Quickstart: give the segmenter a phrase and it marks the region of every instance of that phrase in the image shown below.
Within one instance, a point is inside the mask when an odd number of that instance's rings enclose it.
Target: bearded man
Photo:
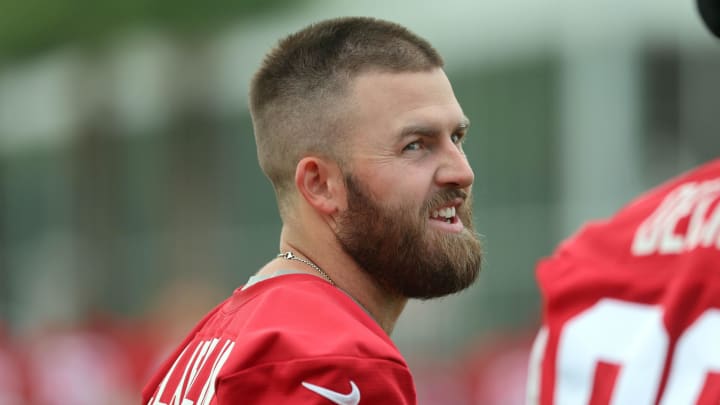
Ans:
[[[469,125],[443,69],[443,59],[429,43],[400,25],[370,18],[340,18],[316,23],[281,40],[269,53],[251,82],[250,103],[260,167],[273,184],[283,225],[279,241],[280,253],[202,320],[144,389],[144,404],[416,404],[415,386],[406,362],[388,337],[409,298],[429,299],[465,290],[476,278],[482,262],[481,242],[473,229],[471,213],[471,186],[475,177],[462,148]]]

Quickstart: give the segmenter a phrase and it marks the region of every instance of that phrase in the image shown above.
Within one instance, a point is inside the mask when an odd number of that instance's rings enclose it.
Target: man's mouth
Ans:
[[[433,211],[431,215],[431,219],[436,220],[442,221],[448,223],[454,223],[457,221],[456,212],[456,206],[450,206],[448,207],[444,207]]]

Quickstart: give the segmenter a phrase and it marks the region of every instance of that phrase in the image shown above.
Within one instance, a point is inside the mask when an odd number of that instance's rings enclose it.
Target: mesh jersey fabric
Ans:
[[[210,312],[194,329],[149,382],[143,392],[143,404],[333,404],[416,404],[415,387],[406,362],[388,336],[366,312],[344,292],[316,276],[305,274],[288,274],[264,280],[244,289],[237,289],[233,295]]]

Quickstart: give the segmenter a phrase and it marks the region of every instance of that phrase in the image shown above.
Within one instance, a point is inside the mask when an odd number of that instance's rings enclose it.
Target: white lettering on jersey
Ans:
[[[220,346],[220,339],[216,339],[193,342],[185,348],[175,361],[158,388],[154,396],[149,400],[148,405],[209,405],[215,393],[215,382],[219,373],[234,347],[235,343],[227,338]]]
[[[702,247],[720,249],[720,178],[701,182],[692,182],[684,184],[669,193],[658,207],[638,228],[635,234],[631,250],[632,254],[639,256],[655,254],[678,254]],[[687,221],[687,226],[677,227],[682,221]]]
[[[663,320],[668,311],[660,306],[634,303],[615,299],[603,298],[591,307],[579,313],[565,323],[559,331],[556,359],[555,384],[553,388],[554,405],[594,404],[598,403],[620,405],[653,404],[659,399],[661,405],[692,404],[718,404],[718,381],[710,377],[720,372],[720,309],[714,308],[706,309],[684,330],[674,332],[676,341],[674,351],[669,351],[672,337]],[[596,380],[600,363],[607,363],[618,368],[616,377]],[[660,386],[664,369],[669,369],[666,386]],[[609,399],[594,390],[602,386],[608,391]],[[528,399],[527,405],[539,404],[539,395]],[[540,368],[541,362],[530,364]],[[545,336],[541,335],[537,338],[545,340]]]

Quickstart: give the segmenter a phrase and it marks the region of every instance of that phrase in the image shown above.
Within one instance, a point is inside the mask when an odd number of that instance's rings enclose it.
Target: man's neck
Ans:
[[[395,325],[407,302],[407,298],[389,293],[378,285],[373,278],[358,265],[339,245],[333,236],[325,235],[321,232],[313,232],[312,236],[296,231],[289,227],[283,226],[280,243],[280,251],[290,251],[311,261],[328,274],[334,284],[346,293],[362,307],[379,325],[389,336],[392,332]]]

